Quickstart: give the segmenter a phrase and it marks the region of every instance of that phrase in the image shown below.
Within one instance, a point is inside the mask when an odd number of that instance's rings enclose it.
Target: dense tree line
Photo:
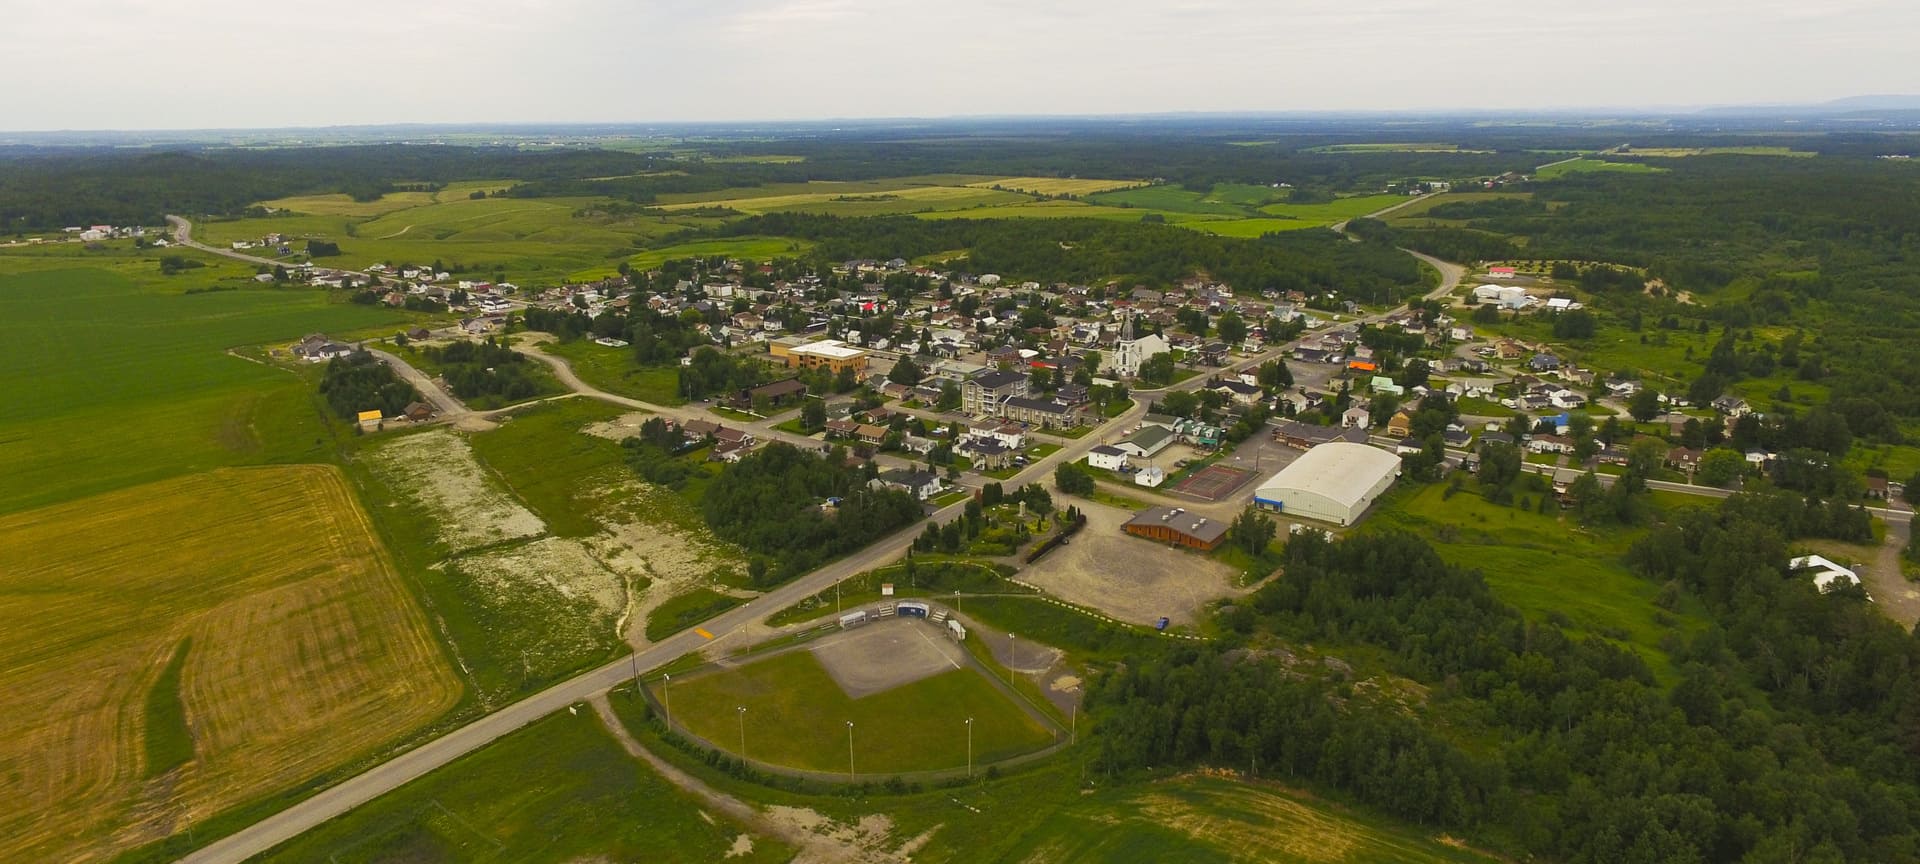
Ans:
[[[506,403],[534,397],[540,392],[541,382],[532,360],[489,337],[483,342],[454,342],[445,346],[423,348],[427,358],[438,367],[442,378],[455,395],[467,400],[492,398]]]
[[[866,473],[844,465],[844,452],[836,450],[824,457],[775,442],[726,467],[706,492],[702,506],[706,522],[718,536],[776,561],[768,579],[781,583],[810,570],[829,559],[860,548],[923,517],[921,505],[904,491],[868,489]],[[824,512],[819,503],[828,498],[841,499],[832,512]]]
[[[1706,630],[1669,639],[1680,680],[1669,688],[1658,684],[1639,656],[1598,637],[1571,639],[1553,624],[1530,622],[1493,596],[1477,573],[1447,564],[1418,538],[1400,533],[1361,534],[1334,543],[1311,534],[1292,539],[1286,550],[1286,575],[1223,614],[1229,631],[1321,645],[1366,644],[1382,651],[1393,670],[1433,687],[1430,704],[1410,714],[1401,703],[1362,692],[1342,674],[1306,674],[1266,652],[1208,646],[1134,658],[1092,684],[1087,704],[1102,719],[1097,765],[1110,772],[1207,762],[1317,784],[1403,818],[1470,834],[1511,854],[1580,862],[1920,860],[1920,644],[1850,591],[1820,595],[1805,578],[1785,573],[1787,548],[1776,503],[1741,498],[1716,511],[1691,512],[1649,534],[1628,557],[1636,572],[1667,585],[1662,603],[1692,593],[1709,610]]]
[[[420,399],[412,386],[399,378],[390,367],[367,352],[359,351],[347,357],[337,357],[329,361],[320,384],[320,391],[332,411],[341,418],[352,419],[361,411],[378,409],[384,418],[400,415],[409,404]]]
[[[1253,240],[1218,237],[1177,227],[1090,219],[1005,220],[926,220],[909,217],[846,218],[779,212],[741,220],[715,230],[726,236],[764,234],[798,237],[815,241],[817,255],[829,261],[863,258],[915,257],[958,248],[968,248],[970,269],[1037,281],[1090,283],[1118,277],[1165,285],[1201,272],[1245,290],[1299,290],[1310,294],[1337,289],[1343,297],[1369,303],[1398,302],[1422,285],[1417,263],[1383,243],[1350,243],[1327,231],[1295,231]]]

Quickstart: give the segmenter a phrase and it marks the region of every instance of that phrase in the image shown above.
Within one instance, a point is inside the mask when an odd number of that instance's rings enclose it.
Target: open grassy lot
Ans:
[[[1143,185],[1143,181],[1133,180],[1032,177],[1008,177],[968,184],[980,188],[1004,189],[1049,196],[1063,195],[1080,196]]]
[[[679,369],[676,365],[640,366],[629,349],[606,347],[585,339],[565,343],[548,342],[535,349],[567,360],[574,372],[581,380],[598,389],[656,405],[673,406],[684,404],[686,400],[679,393]]]
[[[761,835],[739,843],[746,831],[722,814],[710,813],[628,754],[607,733],[592,710],[561,711],[295,839],[258,860],[272,862],[503,862],[710,861],[775,862],[789,860],[793,851]]]
[[[974,762],[982,764],[1044,747],[1053,740],[1047,731],[971,668],[955,669],[859,699],[850,699],[811,652],[802,649],[736,668],[673,681],[671,697],[674,723],[723,747],[734,747],[739,737],[738,706],[746,706],[747,754],[755,759],[801,769],[831,772],[847,770],[847,720],[854,721],[855,770],[866,775],[963,767],[966,763],[966,717],[973,717]]]
[[[1158,213],[1170,223],[1181,224],[1225,218],[1214,214],[1186,213],[1092,204],[1081,201],[1063,199],[960,210],[927,212],[915,214],[922,218],[965,218],[998,219],[1053,218],[1094,218],[1121,221],[1138,221],[1148,213]]]
[[[294,340],[311,331],[336,334],[411,321],[410,315],[348,303],[321,290],[258,288],[246,278],[252,271],[237,265],[217,264],[176,277],[160,276],[155,260],[129,255],[99,257],[78,254],[62,257],[0,256],[0,300],[8,311],[0,325],[0,472],[0,513],[226,465],[323,460],[330,433],[307,378],[228,354],[227,348]]]
[[[262,202],[262,206],[275,210],[284,210],[300,214],[329,216],[372,217],[395,211],[435,203],[435,193],[424,191],[391,192],[373,201],[357,201],[345,194],[331,194],[291,197]]]
[[[331,768],[368,756],[452,709],[462,690],[422,614],[400,581],[337,470],[321,465],[210,471],[0,518],[0,655],[9,658],[0,680],[10,699],[0,724],[0,859],[90,861],[172,835],[223,810],[289,789]]]
[[[1322,203],[1297,203],[1285,202],[1270,204],[1260,207],[1260,212],[1280,217],[1331,224],[1347,219],[1365,215],[1409,201],[1408,197],[1399,195],[1366,195],[1342,198]]]
[[[1436,838],[1279,787],[1247,784],[1213,777],[1185,777],[1173,781],[1103,790],[1066,803],[1033,830],[1023,834],[1004,860],[1062,862],[1180,861],[1193,862],[1297,862],[1305,864],[1441,864],[1445,862],[1489,862],[1495,860]]]
[[[1157,185],[1103,193],[1091,196],[1087,200],[1092,203],[1101,205],[1126,206],[1161,211],[1245,217],[1251,215],[1249,209],[1271,203],[1283,197],[1282,191],[1256,186],[1231,186],[1235,193],[1225,199],[1217,194],[1222,187],[1216,187],[1214,193],[1189,190],[1177,185]],[[1255,198],[1245,194],[1243,190],[1258,190],[1269,193]]]
[[[741,599],[707,588],[699,588],[666,600],[653,610],[646,623],[646,632],[648,640],[657,641],[709,619],[739,604]]]
[[[953,209],[1031,201],[1025,194],[982,187],[911,184],[903,182],[872,181],[868,182],[823,182],[807,184],[798,191],[747,197],[732,197],[690,201],[660,205],[668,212],[720,206],[751,214],[774,212],[803,212],[850,216],[875,215]]]
[[[1662,681],[1675,681],[1674,668],[1659,642],[1671,629],[1693,630],[1700,622],[1684,604],[1669,613],[1653,604],[1659,587],[1630,573],[1622,562],[1623,554],[1641,532],[1631,529],[1604,531],[1582,529],[1568,518],[1494,505],[1468,490],[1446,499],[1442,484],[1398,488],[1385,497],[1365,524],[1367,528],[1402,528],[1420,533],[1449,562],[1480,570],[1497,595],[1534,619],[1559,618],[1576,634],[1600,634],[1620,642],[1638,653]]]
[[[1597,171],[1611,171],[1633,173],[1650,173],[1667,170],[1636,162],[1616,162],[1590,158],[1582,158],[1569,161],[1560,162],[1541,167],[1536,174],[1537,179],[1548,180],[1571,173]]]

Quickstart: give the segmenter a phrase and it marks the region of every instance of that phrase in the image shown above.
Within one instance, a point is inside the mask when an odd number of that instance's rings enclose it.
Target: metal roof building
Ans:
[[[1395,454],[1363,444],[1335,442],[1316,446],[1263,483],[1255,492],[1254,503],[1262,508],[1346,526],[1353,524],[1374,500],[1393,484],[1401,470],[1401,460]]]

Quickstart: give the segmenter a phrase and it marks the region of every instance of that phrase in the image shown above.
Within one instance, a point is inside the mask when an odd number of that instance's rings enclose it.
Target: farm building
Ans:
[[[1138,513],[1123,526],[1124,530],[1134,535],[1206,551],[1210,551],[1219,545],[1229,526],[1222,521],[1197,515],[1180,508],[1151,507]]]
[[[1314,447],[1260,486],[1254,499],[1257,506],[1345,526],[1353,524],[1372,502],[1392,484],[1400,472],[1401,460],[1393,454],[1364,444],[1337,442]]]

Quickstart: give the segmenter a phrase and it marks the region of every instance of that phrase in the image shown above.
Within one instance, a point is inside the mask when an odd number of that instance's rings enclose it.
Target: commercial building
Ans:
[[[1209,552],[1219,545],[1228,530],[1228,523],[1194,514],[1182,508],[1151,507],[1138,513],[1122,527],[1125,531],[1134,535]]]
[[[845,369],[850,369],[857,375],[864,374],[869,356],[867,350],[847,345],[838,340],[824,340],[804,343],[798,336],[772,340],[768,343],[769,355],[783,361],[787,367],[810,369],[823,367],[836,374]]]
[[[1401,469],[1401,459],[1393,454],[1364,444],[1334,442],[1313,447],[1298,459],[1274,475],[1257,489],[1254,500],[1258,507],[1345,526],[1353,524],[1373,501],[1393,484]]]

